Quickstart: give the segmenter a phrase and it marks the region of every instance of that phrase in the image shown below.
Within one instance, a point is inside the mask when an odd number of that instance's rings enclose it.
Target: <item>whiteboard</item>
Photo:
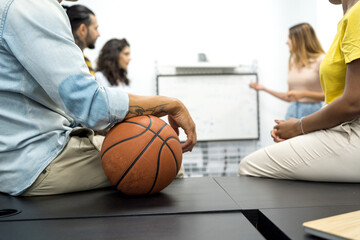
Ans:
[[[259,139],[258,96],[257,91],[249,88],[249,83],[257,81],[257,73],[250,73],[248,74],[228,74],[206,75],[157,75],[157,94],[177,98],[183,102],[188,109],[196,125],[196,129],[198,141],[240,140]],[[181,130],[180,135],[181,142],[186,140],[185,134]]]

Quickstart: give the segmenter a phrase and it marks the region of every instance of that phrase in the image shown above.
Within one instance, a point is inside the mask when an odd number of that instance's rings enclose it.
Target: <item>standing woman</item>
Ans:
[[[328,0],[334,4],[342,4],[344,16],[338,24],[338,31],[330,48],[320,66],[320,80],[325,93],[325,100],[326,106],[311,115],[299,119],[291,118],[285,121],[276,121],[277,124],[271,132],[274,141],[279,143],[259,150],[251,154],[242,160],[239,167],[239,174],[260,177],[317,181],[346,182],[360,182],[360,30],[360,5],[359,0]]]
[[[289,47],[290,54],[289,58],[288,87],[289,91],[285,93],[271,90],[255,82],[251,83],[250,87],[259,91],[264,91],[284,101],[291,102],[286,114],[285,119],[289,119],[291,117],[300,118],[311,114],[319,110],[322,106],[322,102],[324,99],[324,94],[321,88],[319,76],[319,67],[321,62],[324,57],[324,52],[314,30],[310,24],[306,23],[302,23],[289,28],[289,38],[286,43]]]
[[[128,93],[130,90],[130,81],[127,76],[127,71],[128,65],[131,59],[130,54],[130,45],[126,39],[112,39],[105,43],[105,44],[101,50],[97,62],[96,72],[95,74],[96,80],[100,82],[103,86],[110,87],[116,87],[121,88]]]

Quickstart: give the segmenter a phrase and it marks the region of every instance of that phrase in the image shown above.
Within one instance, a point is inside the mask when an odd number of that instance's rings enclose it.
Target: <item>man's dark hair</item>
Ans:
[[[63,8],[66,9],[66,12],[70,21],[72,32],[74,32],[78,29],[81,24],[85,24],[87,27],[92,23],[91,20],[90,16],[91,14],[95,16],[94,12],[93,12],[88,8],[82,5],[78,5],[66,6],[63,5]]]

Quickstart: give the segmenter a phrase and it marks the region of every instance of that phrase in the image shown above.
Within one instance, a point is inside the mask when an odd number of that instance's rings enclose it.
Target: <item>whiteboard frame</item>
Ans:
[[[179,77],[183,76],[187,77],[196,76],[227,76],[231,75],[240,76],[255,76],[256,82],[258,82],[258,74],[256,73],[250,72],[248,73],[225,73],[205,74],[158,74],[156,77],[156,94],[159,95],[159,78],[164,77]],[[250,140],[259,140],[260,138],[260,125],[259,104],[259,94],[257,90],[256,93],[256,100],[257,126],[257,136],[248,138],[250,137],[245,138],[245,137],[226,139],[219,138],[217,139],[199,139],[198,142],[208,142],[225,141],[229,141]]]

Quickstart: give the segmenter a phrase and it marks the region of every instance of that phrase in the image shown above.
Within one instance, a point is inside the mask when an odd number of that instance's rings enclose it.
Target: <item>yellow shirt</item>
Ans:
[[[323,90],[325,94],[325,103],[329,103],[341,96],[344,90],[347,67],[347,64],[355,60],[360,58],[360,2],[357,2],[344,16],[338,24],[338,29],[334,40],[320,66],[320,79]]]
[[[84,57],[86,64],[88,67],[90,73],[94,76],[95,76],[95,72],[93,68],[92,67],[91,61],[84,55]]]

